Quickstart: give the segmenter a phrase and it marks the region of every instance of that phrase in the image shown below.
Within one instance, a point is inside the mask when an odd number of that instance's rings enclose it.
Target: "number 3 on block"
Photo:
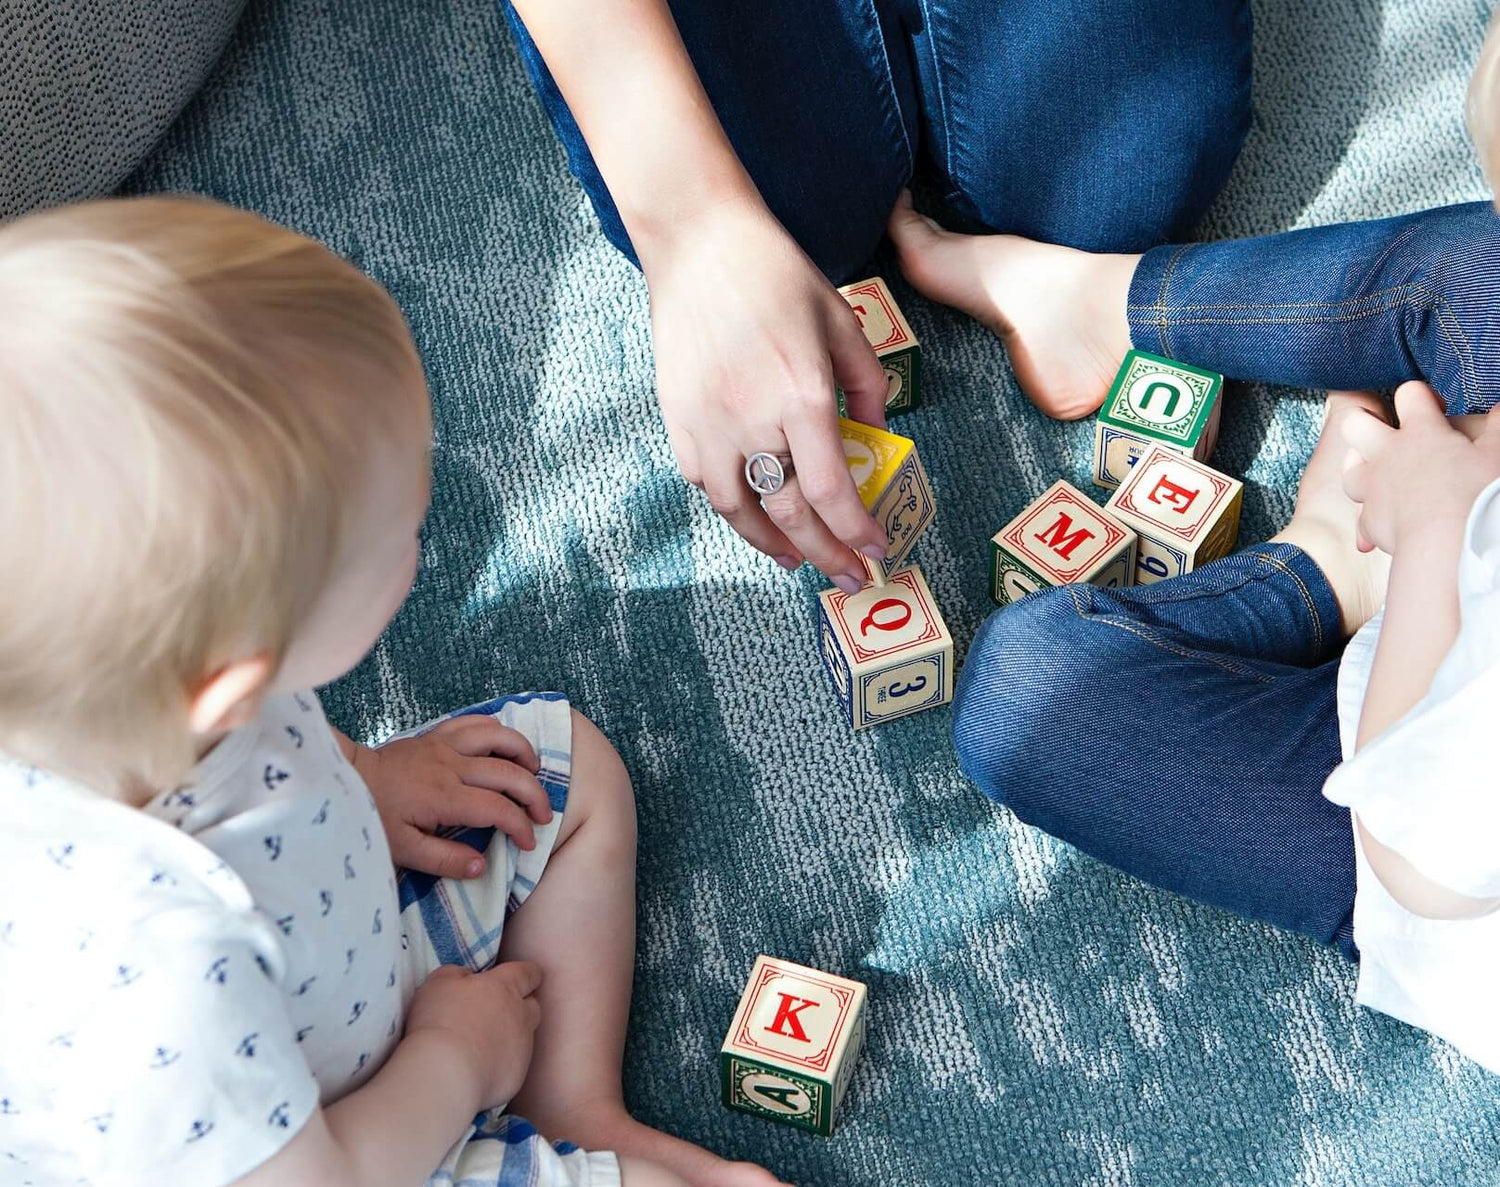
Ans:
[[[822,637],[822,657],[848,721],[856,729],[951,701],[953,686],[953,642],[926,582],[917,566],[908,566],[893,573],[885,587],[870,586],[851,596],[832,589],[819,595],[819,630]]]

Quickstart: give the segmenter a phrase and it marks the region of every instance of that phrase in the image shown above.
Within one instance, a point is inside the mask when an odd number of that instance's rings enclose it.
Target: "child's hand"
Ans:
[[[1373,415],[1347,416],[1343,421],[1344,440],[1351,450],[1345,464],[1344,487],[1350,498],[1363,505],[1359,522],[1360,549],[1378,548],[1392,555],[1416,534],[1463,527],[1476,496],[1500,475],[1500,409],[1487,415],[1476,433],[1461,431],[1448,421],[1436,393],[1424,383],[1410,382],[1396,392],[1396,409],[1401,427],[1394,428]]]
[[[533,823],[546,824],[552,815],[547,795],[535,774],[540,764],[526,737],[485,715],[456,717],[417,737],[395,741],[375,750],[359,747],[353,762],[373,795],[396,865],[443,877],[472,878],[483,872],[484,858],[468,845],[431,835],[444,826],[493,827],[511,837],[523,851],[535,847]]]
[[[535,1031],[540,1019],[540,1006],[533,995],[542,982],[542,971],[536,963],[515,960],[475,974],[458,965],[439,966],[416,990],[405,1024],[406,1038],[423,1031],[436,1031],[457,1041],[453,1046],[462,1054],[479,1089],[479,1109],[489,1108],[509,1102],[521,1088],[531,1061]]]

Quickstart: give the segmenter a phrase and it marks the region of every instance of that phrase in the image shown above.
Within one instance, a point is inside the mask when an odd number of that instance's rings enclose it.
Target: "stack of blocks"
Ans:
[[[1106,588],[1149,583],[1186,572],[1232,551],[1238,530],[1243,485],[1203,464],[1216,440],[1223,380],[1218,374],[1136,350],[1129,351],[1099,414],[1095,429],[1094,482],[1114,492],[1103,509],[1069,484],[1059,480],[991,539],[990,582],[992,598],[1003,607],[1040,588],[1086,581]]]
[[[832,1133],[835,1114],[846,1091],[864,1039],[866,987],[861,983],[761,954],[757,958],[720,1052],[720,1074],[724,1105],[824,1135]]]
[[[846,460],[863,502],[887,535],[886,560],[865,559],[869,582],[855,595],[834,588],[817,595],[821,655],[851,728],[858,729],[947,703],[954,693],[953,640],[919,567],[909,562],[918,539],[936,517],[935,500],[913,440],[842,417],[839,422]],[[841,288],[887,373],[887,413],[913,408],[920,398],[920,346],[882,279],[875,278]]]

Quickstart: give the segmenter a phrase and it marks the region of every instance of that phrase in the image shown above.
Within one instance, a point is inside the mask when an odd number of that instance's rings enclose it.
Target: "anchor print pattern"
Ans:
[[[84,1075],[136,1076],[119,1099],[132,1110],[81,1109],[73,1119],[95,1141],[129,1144],[143,1135],[135,1109],[154,1118],[149,1140],[178,1150],[183,1171],[224,1158],[242,1126],[225,1122],[230,1105],[278,1131],[293,1131],[308,1103],[288,1090],[288,1075],[341,1084],[368,1075],[399,1040],[401,1027],[400,950],[408,944],[399,926],[395,870],[374,854],[378,815],[373,798],[347,794],[362,787],[320,719],[314,698],[304,695],[273,701],[280,707],[231,775],[218,771],[213,787],[186,785],[163,794],[143,810],[208,847],[201,855],[126,834],[108,850],[62,826],[33,840],[32,860],[54,878],[112,880],[100,894],[142,901],[141,920],[186,919],[210,931],[132,944],[112,928],[80,916],[50,941],[49,954],[92,970],[92,996],[111,989],[109,1055],[130,1067],[89,1065],[98,1037],[97,1013],[59,1012],[52,1027],[37,1032],[47,1059],[66,1059]],[[0,922],[0,970],[24,966],[38,929],[20,908]],[[29,1096],[10,1085],[0,1100],[0,1118],[24,1113]],[[140,858],[128,868],[118,864],[121,845],[135,845]],[[253,808],[242,829],[220,830],[215,826]],[[180,1011],[162,1010],[159,1002],[180,1000]],[[142,993],[165,995],[141,1007]],[[18,1158],[1,1149],[0,1167]],[[0,763],[0,790],[8,775]]]

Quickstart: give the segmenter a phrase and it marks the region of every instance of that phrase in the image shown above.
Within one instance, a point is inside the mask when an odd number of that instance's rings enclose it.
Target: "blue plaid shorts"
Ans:
[[[571,708],[560,693],[527,693],[499,698],[450,713],[397,737],[420,735],[444,721],[463,715],[489,715],[528,738],[540,761],[539,778],[554,812],[549,824],[535,826],[536,848],[522,852],[511,839],[490,828],[454,828],[444,833],[486,854],[487,869],[478,879],[459,881],[402,869],[398,876],[404,964],[402,975],[406,1001],[425,977],[442,964],[459,964],[479,972],[496,963],[505,921],[532,893],[550,856],[567,803],[571,758]],[[475,1116],[469,1132],[454,1146],[428,1180],[429,1187],[618,1187],[621,1177],[614,1154],[584,1151],[566,1142],[549,1142],[524,1119],[507,1114],[500,1105]]]

